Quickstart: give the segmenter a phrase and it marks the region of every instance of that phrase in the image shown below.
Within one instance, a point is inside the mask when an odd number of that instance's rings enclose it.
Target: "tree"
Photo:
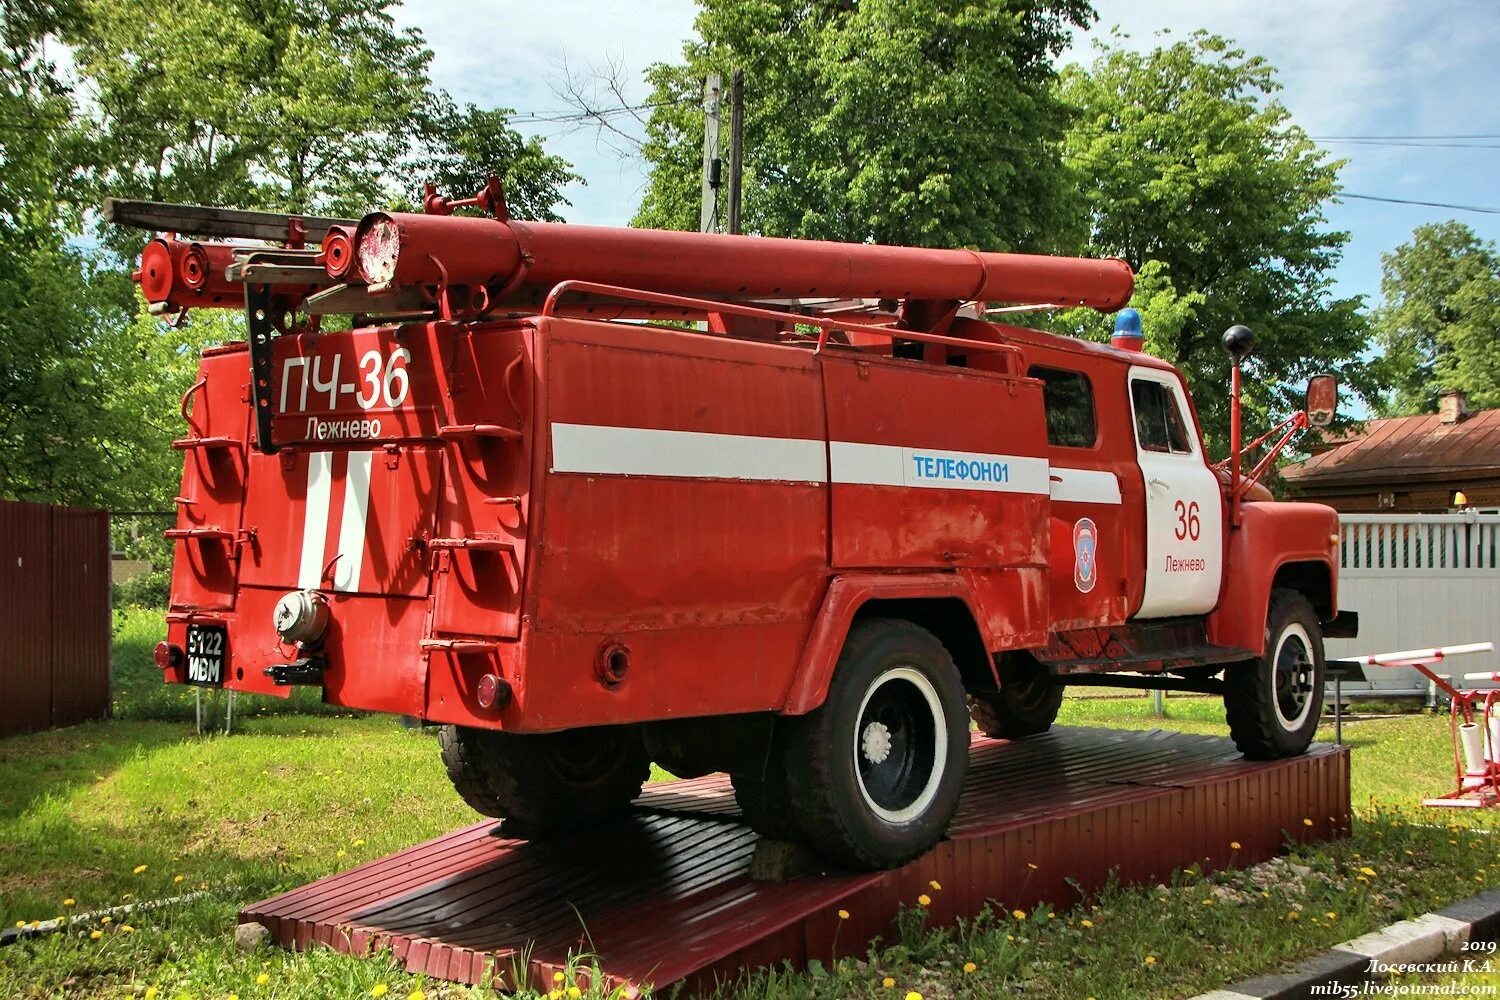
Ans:
[[[1377,339],[1385,351],[1380,364],[1393,393],[1381,408],[1392,415],[1435,411],[1438,393],[1449,388],[1465,391],[1473,406],[1500,407],[1500,257],[1493,242],[1481,241],[1468,226],[1453,221],[1417,226],[1410,241],[1383,255],[1382,304],[1373,315]]]
[[[682,63],[653,65],[646,74],[653,89],[644,155],[652,170],[636,225],[697,229],[703,128],[702,87],[707,73],[745,69],[744,228],[766,234],[863,242],[1041,250],[1070,246],[1081,235],[1067,206],[1068,185],[1057,154],[1066,116],[1053,91],[1055,56],[1067,45],[1069,27],[1089,24],[1094,14],[1086,0],[992,0],[963,4],[937,0],[814,0],[705,0],[695,26],[700,38],[685,45]]]
[[[385,200],[387,174],[409,147],[409,124],[427,101],[429,53],[416,29],[397,30],[390,14],[392,0],[210,0],[166,7],[125,0],[85,0],[83,24],[70,34],[79,73],[96,93],[101,117],[101,184],[119,196],[226,204],[290,211],[356,213]]]
[[[456,107],[429,83],[427,50],[417,32],[395,28],[388,0],[207,0],[191,6],[150,7],[125,0],[11,0],[0,17],[0,496],[121,508],[170,509],[182,462],[169,443],[183,432],[177,402],[196,374],[198,347],[244,336],[240,316],[207,310],[171,327],[147,313],[127,274],[144,236],[133,231],[92,232],[87,213],[101,194],[355,215],[397,199],[424,170],[472,194],[472,177],[496,170],[505,174],[519,216],[553,218],[572,167],[510,129],[503,112]],[[59,37],[71,43],[72,73],[61,73],[44,57]],[[75,99],[70,78],[89,99]]]
[[[1229,325],[1244,323],[1257,332],[1257,350],[1248,364],[1247,407],[1262,420],[1298,408],[1302,380],[1319,371],[1336,370],[1355,393],[1368,399],[1376,394],[1374,375],[1360,357],[1369,337],[1358,298],[1333,298],[1330,275],[1348,235],[1327,230],[1321,205],[1337,195],[1339,162],[1328,160],[1273,97],[1278,88],[1273,67],[1216,36],[1200,32],[1184,41],[1143,53],[1104,43],[1091,66],[1065,69],[1060,93],[1078,111],[1065,139],[1068,159],[1078,174],[1091,228],[1090,253],[1124,258],[1140,272],[1156,261],[1152,280],[1142,280],[1134,304],[1149,316],[1156,297],[1169,294],[1177,324],[1169,339],[1147,331],[1159,354],[1185,370],[1214,451],[1222,455],[1227,443],[1227,359],[1218,342]],[[1057,321],[1066,331],[1102,339],[1107,336],[1108,319],[1074,312]]]

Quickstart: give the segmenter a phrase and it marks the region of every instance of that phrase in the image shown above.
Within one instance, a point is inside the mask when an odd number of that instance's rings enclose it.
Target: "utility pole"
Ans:
[[[709,232],[715,230],[717,199],[722,164],[719,154],[720,109],[722,86],[722,76],[712,72],[706,79],[704,102],[705,126],[701,196],[700,232]]]
[[[741,211],[743,156],[743,121],[744,75],[742,69],[736,68],[732,73],[731,93],[730,140],[731,144],[728,189],[728,233],[741,234]]]

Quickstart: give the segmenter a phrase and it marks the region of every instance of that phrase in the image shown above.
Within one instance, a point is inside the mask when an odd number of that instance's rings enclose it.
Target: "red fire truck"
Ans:
[[[145,248],[138,281],[158,312],[216,305],[246,309],[248,340],[208,350],[183,404],[186,427],[168,636],[156,655],[167,681],[270,694],[312,684],[327,702],[441,723],[441,752],[457,791],[478,810],[532,835],[606,819],[636,798],[652,761],[681,776],[728,771],[744,815],[761,833],[806,841],[836,866],[895,866],[927,850],[945,831],[964,784],[971,717],[987,735],[1018,739],[1049,729],[1067,683],[1223,692],[1231,734],[1248,757],[1301,754],[1322,710],[1324,635],[1352,632],[1337,604],[1337,517],[1327,506],[1272,502],[1235,455],[1223,470],[1210,462],[1181,373],[1141,351],[1139,319],[1126,311],[1112,346],[991,322],[996,305],[1122,309],[1134,282],[1124,262],[530,223],[508,219],[497,183],[464,203],[429,195],[425,214],[374,213],[357,222],[114,201],[105,210],[114,221],[227,241],[159,237]],[[1331,384],[1319,379],[1313,420],[1332,412]],[[323,329],[327,315],[354,315],[353,329]],[[1250,347],[1239,327],[1227,339],[1237,358]]]

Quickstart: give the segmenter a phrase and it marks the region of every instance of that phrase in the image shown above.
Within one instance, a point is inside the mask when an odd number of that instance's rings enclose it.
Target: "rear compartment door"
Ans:
[[[1018,643],[1040,641],[1047,619],[1047,571],[1049,550],[1049,462],[1040,381],[875,357],[842,357],[829,353],[823,359],[829,441],[833,567],[842,568],[952,569],[969,574],[992,632]]]
[[[281,589],[314,588],[334,593],[426,596],[428,587],[425,544],[433,532],[441,478],[440,448],[436,445],[442,412],[442,379],[453,334],[435,323],[412,326],[280,337],[275,343],[273,368],[275,409],[272,434],[280,449],[276,454],[251,453],[244,525],[250,538],[241,577],[243,584]]]

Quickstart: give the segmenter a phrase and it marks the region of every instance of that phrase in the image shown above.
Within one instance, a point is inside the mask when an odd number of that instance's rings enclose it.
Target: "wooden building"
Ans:
[[[1325,440],[1309,459],[1283,467],[1279,472],[1295,498],[1325,503],[1344,513],[1440,513],[1467,507],[1500,508],[1500,409],[1468,412],[1463,393],[1449,392],[1441,397],[1439,413],[1369,420],[1356,433]]]

